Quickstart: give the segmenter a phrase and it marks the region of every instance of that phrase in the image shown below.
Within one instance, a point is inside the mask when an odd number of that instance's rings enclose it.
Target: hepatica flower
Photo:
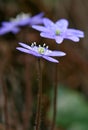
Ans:
[[[33,42],[31,46],[30,46],[26,44],[22,43],[20,43],[18,44],[22,47],[17,47],[16,49],[22,52],[33,55],[40,58],[43,58],[49,61],[53,62],[58,63],[59,61],[51,57],[56,56],[65,56],[66,54],[64,52],[60,51],[52,51],[47,48],[49,47],[44,44],[42,47],[41,45],[37,46],[35,41],[34,44]]]
[[[64,39],[68,39],[74,41],[74,42],[78,42],[79,40],[79,38],[83,38],[84,36],[84,32],[76,29],[68,28],[69,23],[68,22],[66,19],[61,19],[55,22],[55,23],[51,21],[51,20],[47,18],[43,18],[43,22],[44,26],[37,25],[33,25],[32,27],[37,30],[41,32],[40,35],[41,36],[46,38],[55,39],[56,43],[58,43],[58,44],[62,43]]]
[[[42,24],[43,22],[43,18],[42,18],[44,15],[44,13],[40,13],[36,15],[32,16],[30,14],[20,13],[22,14],[17,15],[16,19],[12,19],[12,21],[17,23],[18,26],[24,26],[29,25],[29,26],[37,24]]]
[[[30,26],[36,24],[42,24],[43,21],[42,18],[44,14],[45,13],[41,13],[31,17],[31,15],[29,14],[22,13],[20,14],[19,14],[15,17],[17,18],[11,18],[10,21],[6,21],[2,22],[2,27],[0,29],[0,35],[7,34],[5,33],[11,32],[15,34],[19,32],[20,30],[19,26],[24,26],[29,25]]]

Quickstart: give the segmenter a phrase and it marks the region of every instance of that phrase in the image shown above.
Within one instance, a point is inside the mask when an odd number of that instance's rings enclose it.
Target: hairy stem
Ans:
[[[4,110],[5,124],[5,130],[9,130],[10,128],[9,123],[8,110],[8,100],[7,91],[7,87],[4,80],[3,75],[2,78],[2,86],[4,98]]]
[[[53,106],[53,118],[51,128],[51,130],[54,130],[55,128],[56,119],[56,115],[57,109],[56,111],[57,107],[57,83],[58,71],[58,67],[56,63],[55,72],[55,80],[54,93]]]
[[[38,86],[39,84],[38,93],[37,102],[37,106],[36,119],[35,123],[36,125],[36,130],[39,130],[40,129],[41,117],[41,113],[42,99],[42,72],[41,68],[40,57],[38,60]]]

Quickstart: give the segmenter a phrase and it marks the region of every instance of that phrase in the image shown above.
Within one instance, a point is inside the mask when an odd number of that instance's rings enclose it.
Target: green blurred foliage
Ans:
[[[67,129],[68,130],[88,130],[88,104],[83,94],[80,93],[71,89],[65,87],[59,86],[58,85],[58,89],[57,104],[57,113],[56,124],[58,127],[62,127]],[[52,112],[53,104],[52,104],[50,109],[49,116],[50,117],[52,116]],[[50,94],[53,95],[53,94],[54,93]]]

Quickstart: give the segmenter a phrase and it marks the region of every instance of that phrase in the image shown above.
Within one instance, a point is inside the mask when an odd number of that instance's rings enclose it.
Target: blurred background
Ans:
[[[57,114],[57,118],[55,128],[57,130],[88,130],[88,37],[87,39],[88,31],[88,0],[0,0],[0,23],[4,21],[9,21],[10,18],[15,18],[17,14],[22,12],[29,13],[33,16],[41,12],[44,12],[44,17],[48,17],[54,22],[59,19],[64,18],[68,19],[69,23],[69,27],[70,27],[84,31],[85,35],[85,38],[81,39],[79,43],[75,43],[69,40],[64,40],[63,44],[57,45],[54,40],[46,39],[40,37],[39,32],[35,30],[30,27],[22,27],[19,33],[15,34],[10,33],[0,36],[0,130],[33,130],[34,126],[36,110],[36,99],[38,87],[38,82],[36,66],[36,60],[33,56],[22,53],[17,51],[16,48],[18,46],[18,42],[22,42],[30,44],[30,43],[35,41],[40,44],[44,43],[48,44],[50,49],[55,49],[63,51],[68,54],[64,57],[56,58],[60,61],[58,65],[58,81]],[[52,104],[54,84],[54,80],[55,72],[54,73],[55,64],[42,60],[43,84],[42,112],[41,129],[49,130],[52,122],[52,110],[53,106]]]

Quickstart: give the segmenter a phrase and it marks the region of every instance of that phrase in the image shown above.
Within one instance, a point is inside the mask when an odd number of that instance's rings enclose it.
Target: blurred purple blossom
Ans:
[[[37,30],[41,32],[40,35],[41,36],[46,38],[55,39],[56,43],[58,43],[58,44],[62,43],[64,39],[68,39],[74,41],[74,42],[78,42],[79,40],[79,38],[83,38],[84,36],[84,32],[76,29],[68,28],[69,23],[68,22],[66,19],[61,19],[55,22],[55,23],[51,21],[51,20],[47,18],[43,18],[43,22],[44,26],[37,25],[33,25],[32,27]]]
[[[51,57],[56,56],[65,56],[66,54],[64,52],[60,51],[52,51],[48,49],[48,45],[47,47],[44,43],[43,46],[39,45],[40,46],[36,46],[36,42],[34,42],[34,44],[33,42],[31,46],[30,46],[26,44],[22,43],[19,43],[19,45],[23,46],[21,47],[17,47],[16,49],[22,52],[26,52],[25,53],[33,55],[37,57],[46,59],[47,60],[53,62],[58,63],[59,61]]]
[[[19,26],[27,26],[25,25],[31,26],[35,24],[42,24],[43,23],[43,19],[42,18],[44,14],[45,13],[40,13],[36,15],[31,17],[31,15],[30,14],[20,13],[22,14],[19,14],[15,17],[17,18],[11,18],[10,21],[5,21],[1,23],[2,25],[0,29],[0,35],[7,34],[5,33],[11,32],[15,34],[19,32],[20,30]]]

